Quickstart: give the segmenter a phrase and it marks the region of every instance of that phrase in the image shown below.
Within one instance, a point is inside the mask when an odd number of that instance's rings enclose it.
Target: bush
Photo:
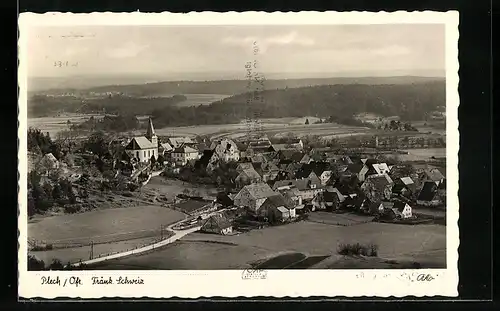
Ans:
[[[349,256],[358,255],[364,256],[375,257],[378,255],[378,246],[374,244],[364,245],[363,245],[359,243],[354,243],[356,244],[340,244],[338,251],[337,250],[338,254],[343,255]]]
[[[53,259],[52,263],[48,266],[48,269],[51,270],[63,270],[64,268],[64,266],[61,261],[57,259]]]

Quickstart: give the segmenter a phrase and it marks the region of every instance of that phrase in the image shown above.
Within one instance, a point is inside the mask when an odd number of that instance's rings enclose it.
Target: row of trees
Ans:
[[[404,123],[396,120],[392,120],[388,123],[385,123],[383,127],[384,130],[395,131],[418,131],[418,129],[412,126],[411,123],[407,122]],[[382,129],[382,125],[379,125],[378,129]]]

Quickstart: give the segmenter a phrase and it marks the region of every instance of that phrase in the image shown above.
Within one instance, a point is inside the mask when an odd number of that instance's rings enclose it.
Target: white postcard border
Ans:
[[[167,13],[92,13],[88,14],[56,13],[35,14],[22,12],[19,19],[20,34],[19,43],[19,126],[18,130],[19,188],[18,196],[19,208],[19,241],[18,260],[19,296],[23,298],[54,298],[59,297],[82,298],[96,298],[113,297],[136,298],[141,297],[160,298],[239,297],[269,296],[274,297],[345,296],[349,297],[372,296],[382,297],[425,296],[445,296],[456,297],[458,293],[458,250],[459,242],[458,219],[458,152],[459,148],[458,111],[459,100],[458,91],[458,12],[409,12],[400,11],[396,12],[273,12],[218,13],[210,12],[179,14]],[[447,149],[447,269],[391,270],[267,270],[265,279],[243,279],[241,270],[191,271],[183,270],[167,271],[159,270],[135,271],[27,271],[27,162],[26,158],[27,144],[27,95],[26,32],[29,27],[75,25],[248,25],[263,24],[267,25],[302,24],[387,24],[446,23],[446,77]],[[143,285],[91,285],[91,276],[141,278],[145,281]],[[41,285],[42,276],[59,277],[67,286]],[[418,276],[426,273],[432,276],[433,281],[422,281]],[[79,276],[83,285],[69,284]]]

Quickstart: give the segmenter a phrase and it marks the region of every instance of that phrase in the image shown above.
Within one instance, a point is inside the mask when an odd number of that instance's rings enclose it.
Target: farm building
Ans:
[[[233,198],[235,206],[245,207],[249,208],[251,212],[256,212],[268,197],[273,196],[277,194],[270,186],[265,183],[256,183],[254,184],[248,185],[242,188],[237,195]]]
[[[278,194],[267,198],[261,206],[257,212],[257,215],[266,218],[271,222],[282,221],[286,221],[292,219],[296,217],[296,210],[292,203],[285,199],[282,195]]]
[[[235,181],[237,187],[240,188],[253,183],[258,183],[262,181],[262,177],[258,174],[256,170],[252,167],[253,168],[243,170],[236,178]]]
[[[184,145],[189,146],[196,144],[195,140],[194,142],[190,137],[169,137],[168,140],[168,142],[172,148],[176,148],[180,147]]]
[[[232,225],[230,221],[224,216],[220,213],[213,215],[206,219],[202,225],[200,231],[208,233],[213,233],[217,234],[226,235],[232,233]]]

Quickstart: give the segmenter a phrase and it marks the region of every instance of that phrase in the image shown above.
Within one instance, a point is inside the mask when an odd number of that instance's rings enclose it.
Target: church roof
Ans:
[[[127,146],[126,149],[129,150],[140,150],[145,149],[158,148],[154,144],[145,137],[143,136],[139,136],[141,137],[134,137]]]

